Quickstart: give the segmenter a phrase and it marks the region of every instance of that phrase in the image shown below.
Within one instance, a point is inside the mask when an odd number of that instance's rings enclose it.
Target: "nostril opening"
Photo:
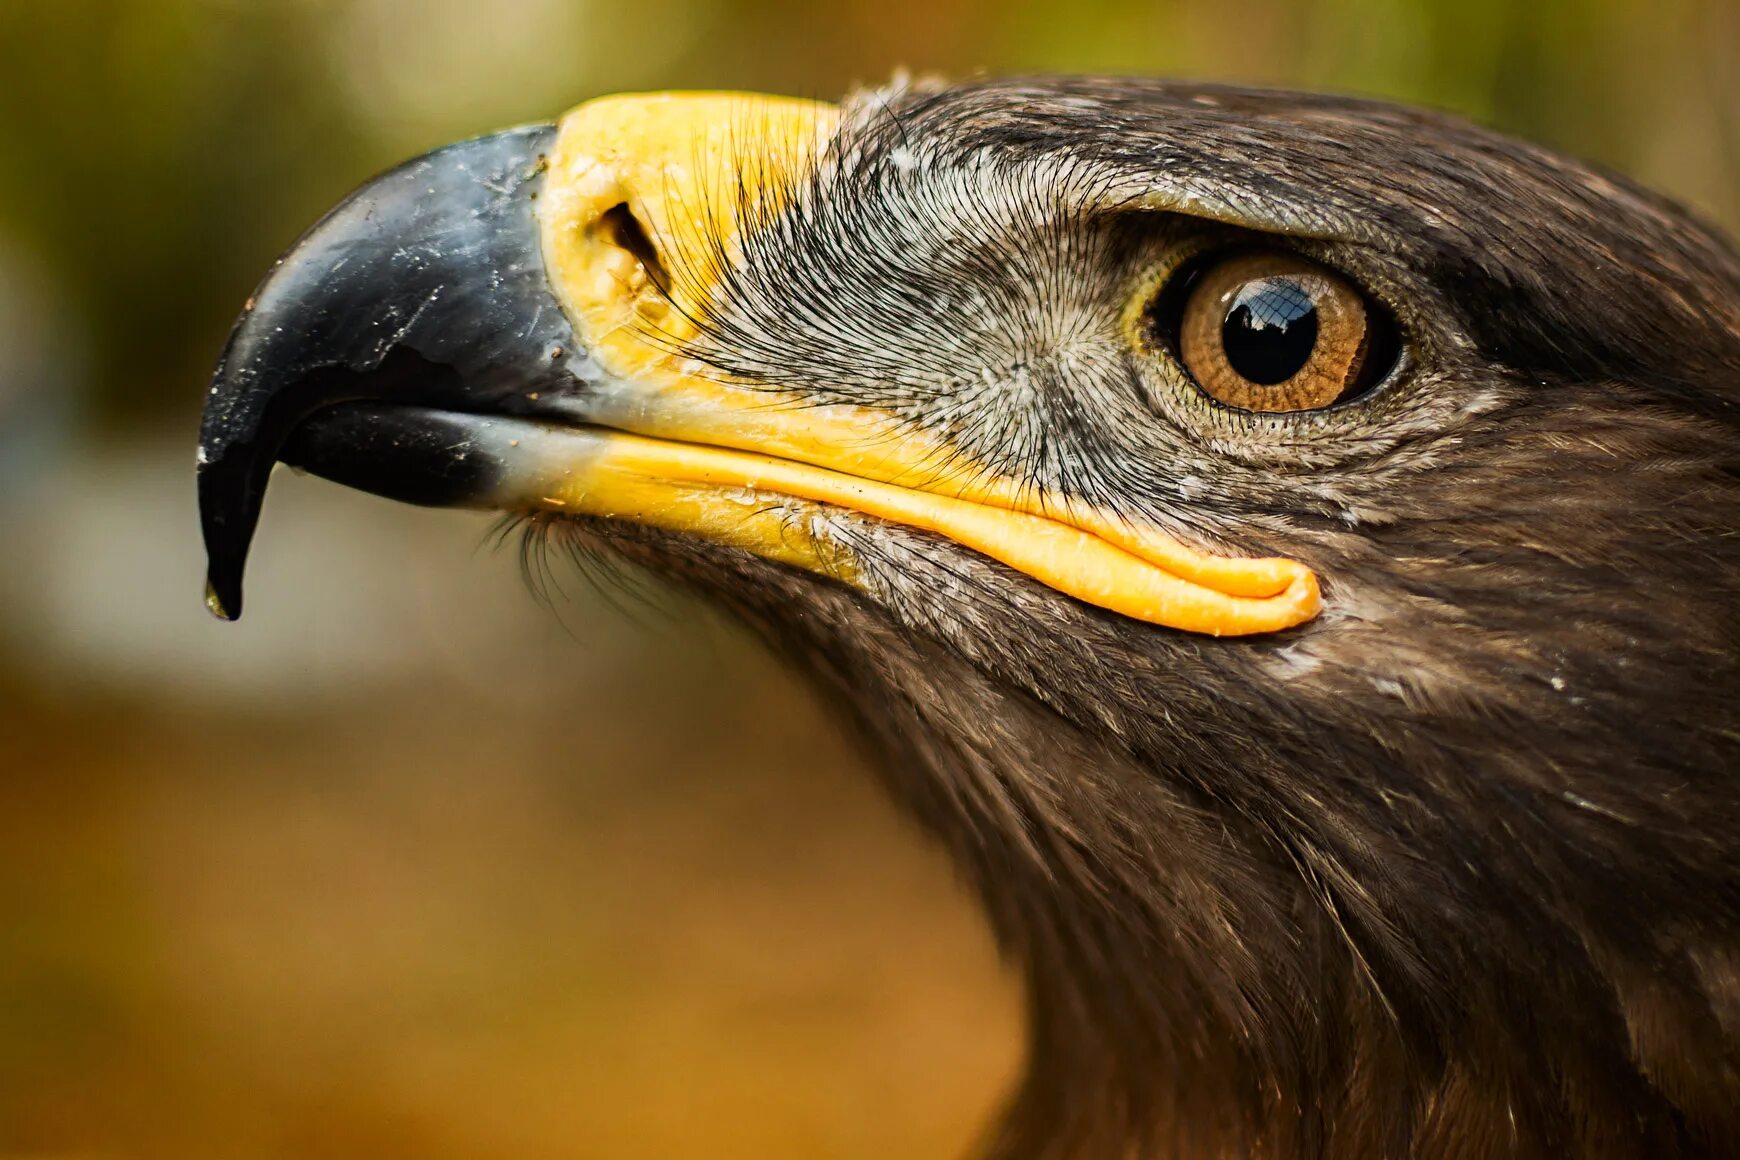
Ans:
[[[648,277],[661,294],[668,294],[670,284],[669,277],[661,258],[645,228],[626,203],[621,203],[604,212],[599,219],[599,226],[609,240],[629,253],[638,261]]]

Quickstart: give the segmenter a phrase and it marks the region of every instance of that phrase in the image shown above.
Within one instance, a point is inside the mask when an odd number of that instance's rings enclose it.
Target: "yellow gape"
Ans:
[[[721,541],[852,583],[855,573],[849,549],[834,541],[829,513],[843,509],[938,533],[1078,599],[1140,620],[1214,636],[1278,631],[1310,620],[1321,608],[1316,576],[1296,560],[1227,558],[1200,552],[1163,533],[988,475],[950,448],[872,409],[804,404],[776,383],[729,383],[683,356],[683,343],[707,317],[718,280],[738,255],[742,233],[764,223],[794,195],[835,130],[838,113],[826,104],[734,94],[660,94],[604,98],[568,114],[551,157],[538,210],[550,283],[604,377],[587,413],[600,428],[550,435],[523,449],[502,484],[503,505],[620,518]]]

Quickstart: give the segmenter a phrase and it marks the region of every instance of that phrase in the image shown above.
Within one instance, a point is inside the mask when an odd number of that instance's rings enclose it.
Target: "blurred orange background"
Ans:
[[[206,378],[237,307],[279,250],[351,186],[406,155],[621,89],[741,87],[829,97],[894,71],[1133,71],[1351,90],[1443,105],[1632,173],[1733,228],[1740,219],[1740,7],[1731,0],[1082,0],[846,0],[824,6],[767,0],[0,0],[0,842],[0,1157],[913,1157],[962,1155],[981,1136],[1021,1062],[1020,992],[943,857],[891,809],[817,705],[727,623],[654,587],[622,602],[573,577],[548,608],[526,594],[515,553],[490,549],[485,518],[401,508],[307,478],[277,484],[250,574],[249,620],[227,627],[205,617],[192,487],[193,434]]]

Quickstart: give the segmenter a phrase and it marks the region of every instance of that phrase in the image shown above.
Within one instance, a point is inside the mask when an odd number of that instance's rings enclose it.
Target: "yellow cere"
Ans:
[[[1277,631],[1313,619],[1322,605],[1316,576],[1297,560],[1223,557],[1200,551],[1167,534],[993,477],[940,443],[906,430],[891,416],[863,408],[798,406],[774,384],[723,383],[676,352],[695,318],[705,318],[718,261],[734,261],[738,228],[778,210],[835,132],[837,111],[825,104],[740,94],[650,94],[605,98],[583,105],[564,118],[538,206],[549,281],[594,359],[616,380],[601,388],[591,414],[604,428],[575,443],[575,459],[553,476],[548,462],[509,482],[520,505],[610,515],[711,538],[850,581],[850,561],[814,540],[822,532],[794,531],[788,499],[850,510],[944,535],[1078,599],[1151,623],[1214,636]],[[631,214],[669,276],[669,299],[623,234],[624,214]],[[745,493],[766,495],[767,504],[743,503]]]

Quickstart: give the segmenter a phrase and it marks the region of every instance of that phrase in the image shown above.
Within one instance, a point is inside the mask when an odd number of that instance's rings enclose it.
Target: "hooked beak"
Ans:
[[[221,617],[239,616],[243,570],[272,467],[279,460],[397,499],[436,505],[464,502],[484,487],[493,466],[466,449],[460,419],[444,420],[437,411],[515,413],[528,390],[573,388],[576,379],[557,354],[576,347],[572,327],[548,290],[533,212],[555,126],[528,127],[451,146],[401,166],[359,190],[319,222],[275,265],[237,322],[211,385],[200,434],[198,488],[208,563],[208,602]]]
[[[937,533],[1077,598],[1150,623],[1217,635],[1275,631],[1310,620],[1321,605],[1314,573],[1294,560],[1229,558],[1203,552],[1172,537],[987,475],[891,416],[866,408],[787,406],[778,383],[739,384],[704,376],[681,353],[712,307],[708,270],[681,266],[687,254],[738,255],[738,232],[777,213],[824,151],[838,115],[825,104],[722,94],[609,97],[579,107],[558,126],[532,126],[452,146],[417,159],[362,188],[314,227],[272,270],[238,321],[209,391],[199,445],[199,498],[208,559],[208,603],[220,617],[239,616],[243,570],[273,464],[279,460],[345,484],[407,502],[622,519],[716,540],[852,584],[852,559],[827,539],[827,522],[790,517],[843,509]]]

